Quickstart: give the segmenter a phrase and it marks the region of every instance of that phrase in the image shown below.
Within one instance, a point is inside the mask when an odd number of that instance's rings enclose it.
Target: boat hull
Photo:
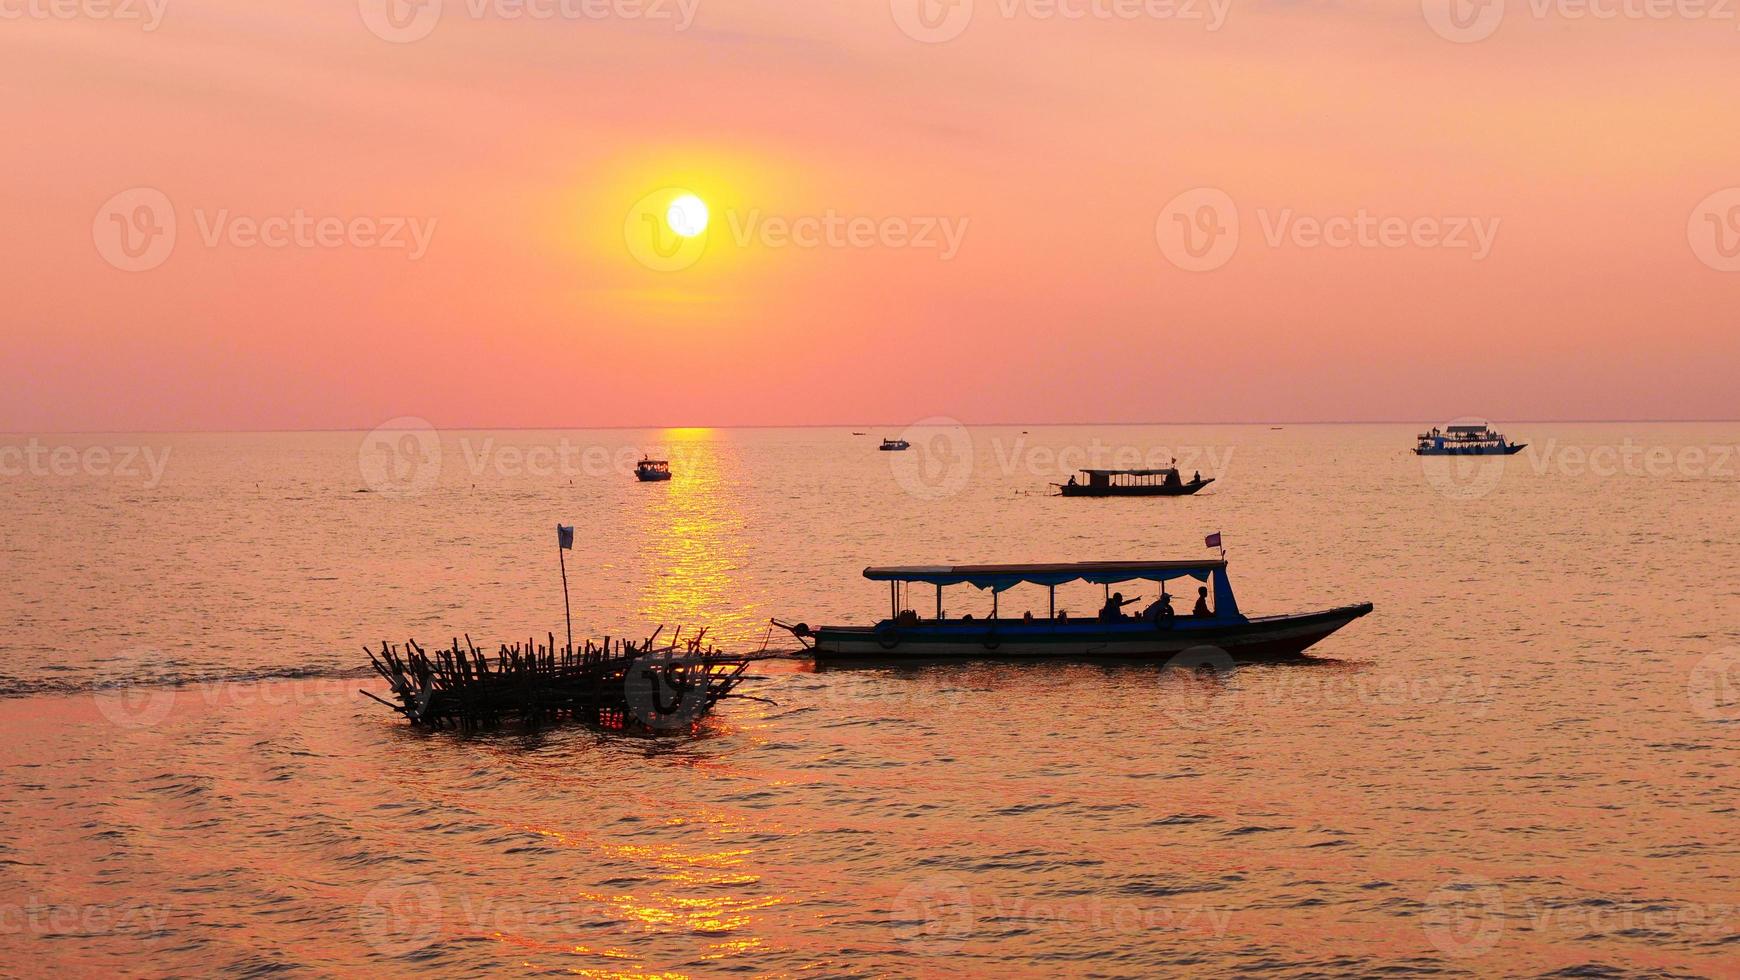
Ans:
[[[1421,456],[1486,456],[1513,455],[1526,448],[1527,444],[1512,444],[1504,446],[1486,446],[1466,447],[1450,446],[1421,448],[1416,446],[1414,453]]]
[[[823,627],[816,631],[813,652],[818,663],[859,661],[888,663],[912,660],[1010,659],[1161,659],[1187,653],[1213,657],[1221,653],[1235,661],[1292,659],[1350,622],[1372,611],[1370,602],[1316,612],[1233,621],[1199,620],[1181,616],[1165,627],[1138,620],[1109,623],[1090,621],[1053,623],[1017,620],[932,622],[899,627],[885,621],[874,627]]]
[[[671,480],[671,474],[668,472],[637,472],[637,478],[642,482],[659,482]]]
[[[1213,482],[1213,477],[1199,481],[1169,486],[1165,484],[1093,487],[1085,484],[1059,485],[1060,496],[1071,497],[1135,497],[1192,495]]]

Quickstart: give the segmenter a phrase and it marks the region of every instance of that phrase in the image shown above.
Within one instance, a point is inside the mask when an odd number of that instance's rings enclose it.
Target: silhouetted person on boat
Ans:
[[[1107,621],[1115,621],[1123,619],[1122,607],[1139,600],[1133,598],[1128,600],[1124,599],[1121,592],[1116,592],[1109,597],[1101,611],[1101,619]]]
[[[1143,617],[1157,625],[1164,626],[1170,624],[1175,617],[1171,602],[1171,596],[1163,590],[1160,597],[1143,611]]]
[[[1077,486],[1077,480],[1075,476],[1071,475],[1068,481],[1068,486]]]
[[[1193,475],[1193,483],[1201,483],[1202,479],[1200,475],[1200,471],[1196,471]]]
[[[1206,618],[1212,616],[1209,606],[1207,595],[1208,591],[1206,587],[1199,587],[1199,593],[1193,611],[1193,616]]]

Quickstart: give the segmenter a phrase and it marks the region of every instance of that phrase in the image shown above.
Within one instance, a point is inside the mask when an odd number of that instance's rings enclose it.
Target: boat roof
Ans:
[[[1106,469],[1084,468],[1080,472],[1088,474],[1121,475],[1163,475],[1177,472],[1175,467],[1152,469]]]
[[[1217,559],[1176,561],[1115,561],[1064,563],[913,566],[868,567],[862,572],[865,578],[876,581],[916,582],[937,585],[970,584],[980,589],[989,588],[1000,591],[1021,583],[1056,585],[1078,580],[1107,584],[1135,580],[1163,581],[1187,575],[1205,581],[1211,572],[1224,569],[1227,562]]]
[[[636,465],[668,465],[668,460],[644,458]]]
[[[1489,425],[1451,425],[1447,427],[1449,432],[1484,432],[1489,430]]]

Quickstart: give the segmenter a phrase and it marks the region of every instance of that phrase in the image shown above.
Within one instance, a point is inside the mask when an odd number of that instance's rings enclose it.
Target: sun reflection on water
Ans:
[[[702,627],[726,643],[744,641],[750,621],[734,601],[733,574],[748,555],[743,535],[747,520],[734,489],[741,481],[729,443],[707,428],[662,429],[657,440],[668,445],[674,477],[668,483],[652,485],[640,525],[641,549],[650,572],[642,593],[643,616],[650,622],[684,627],[686,637]]]

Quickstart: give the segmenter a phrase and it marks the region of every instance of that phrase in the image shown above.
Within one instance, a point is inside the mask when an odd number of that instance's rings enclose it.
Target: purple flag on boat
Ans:
[[[559,544],[559,549],[572,550],[574,537],[574,526],[565,526],[558,524],[557,528]]]
[[[1205,547],[1212,549],[1222,547],[1221,537],[1221,533],[1218,531],[1205,537]]]

